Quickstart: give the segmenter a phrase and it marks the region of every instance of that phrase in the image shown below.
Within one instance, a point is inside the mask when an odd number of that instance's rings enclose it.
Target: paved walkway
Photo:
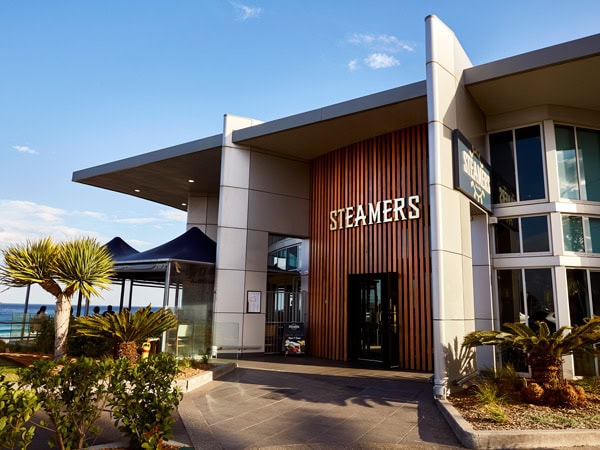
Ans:
[[[432,386],[428,383],[429,374],[422,374],[354,367],[303,357],[266,357],[240,360],[236,370],[212,382],[186,394],[179,408],[179,414],[191,442],[196,450],[207,449],[289,448],[299,449],[318,448],[374,448],[447,449],[462,448],[435,405],[432,396]]]

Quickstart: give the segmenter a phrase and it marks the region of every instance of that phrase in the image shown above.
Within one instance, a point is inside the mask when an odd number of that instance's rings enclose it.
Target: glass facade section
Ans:
[[[548,220],[547,216],[533,216],[529,217],[500,219],[495,226],[495,241],[497,254],[508,253],[518,253],[545,252],[549,251],[549,243]]]
[[[546,321],[551,331],[556,331],[556,322],[554,308],[553,287],[551,270],[546,268],[537,269],[521,269],[497,270],[497,281],[499,304],[499,312],[501,325],[508,322],[518,322],[526,324],[535,330],[539,321]],[[524,355],[518,352],[504,350],[502,354],[502,361],[511,363],[520,371],[528,371],[524,361]]]
[[[560,198],[569,199],[580,200],[577,161],[577,154],[575,144],[575,139],[573,127],[555,126],[555,132],[557,151],[557,160],[559,176],[559,182]]]
[[[540,199],[545,198],[545,187],[543,158],[540,127],[537,125],[509,131],[490,134],[491,165],[493,169],[493,202],[497,204]]]
[[[545,198],[544,168],[542,151],[540,127],[538,125],[515,130],[516,149],[519,190],[519,201],[525,201]]]
[[[577,136],[578,146],[580,153],[580,168],[582,183],[585,188],[586,199],[590,201],[600,201],[600,132],[591,130],[577,129]]]
[[[589,230],[588,235],[589,239],[588,247],[592,253],[600,253],[600,218],[588,218]]]
[[[599,314],[600,298],[600,272],[594,272],[583,269],[569,269],[567,272],[567,282],[569,305],[570,320],[571,326],[575,326],[582,325],[586,318]],[[595,376],[598,372],[598,362],[596,357],[586,354],[573,354],[575,373],[578,376]]]
[[[513,136],[512,131],[504,131],[506,132],[495,133],[490,135],[491,161],[491,165],[493,169],[493,182],[494,186],[492,199],[493,203],[507,203],[517,201],[517,190],[515,174],[515,164],[514,157]]]
[[[549,240],[547,216],[535,216],[531,217],[525,217],[521,218],[521,229],[523,248],[523,252],[545,252],[549,251]]]
[[[594,217],[562,215],[563,239],[565,251],[584,253],[600,253],[600,218]]]
[[[520,253],[520,232],[519,221],[516,217],[511,219],[500,219],[494,228],[495,230],[495,241],[496,253],[500,254],[505,253]]]
[[[579,200],[600,201],[600,130],[578,129],[574,127],[557,125],[555,130],[557,149],[557,161],[559,173],[559,186],[561,198]]]
[[[576,216],[562,216],[563,235],[563,239],[565,251],[580,252],[585,252],[585,244],[582,217]]]

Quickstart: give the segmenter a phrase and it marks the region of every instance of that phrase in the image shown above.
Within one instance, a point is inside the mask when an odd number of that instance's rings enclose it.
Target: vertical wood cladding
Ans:
[[[311,355],[336,360],[346,360],[348,356],[348,315],[347,306],[348,274],[361,274],[390,272],[398,274],[399,307],[400,311],[399,358],[401,368],[426,371],[433,370],[432,347],[432,324],[430,278],[430,259],[427,163],[427,129],[425,124],[380,136],[339,149],[313,161],[311,167],[311,226],[308,347]],[[352,206],[363,205],[374,204],[390,199],[403,198],[407,201],[410,196],[418,196],[420,218],[369,224],[363,221],[356,226],[339,226],[336,230],[329,212]],[[405,213],[415,212],[406,206]]]

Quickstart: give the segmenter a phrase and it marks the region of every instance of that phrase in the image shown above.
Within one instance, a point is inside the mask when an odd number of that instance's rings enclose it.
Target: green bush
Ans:
[[[156,449],[161,441],[172,437],[172,427],[175,421],[172,416],[182,397],[180,389],[174,386],[173,380],[178,372],[177,362],[174,356],[166,353],[161,353],[151,356],[137,364],[132,364],[124,357],[116,361],[110,390],[112,395],[110,402],[116,426],[130,438],[130,449]]]
[[[21,369],[19,373],[22,383],[30,385],[42,402],[42,407],[54,425],[56,433],[49,442],[50,446],[57,445],[61,450],[70,449],[80,449],[84,447],[87,433],[98,434],[100,430],[96,423],[107,401],[109,378],[113,364],[111,360],[98,361],[83,357],[76,360],[62,358],[58,360],[43,359],[36,361],[32,367]]]
[[[27,427],[26,422],[39,410],[41,403],[34,391],[30,390],[16,388],[15,383],[5,381],[4,377],[0,375],[0,447],[10,449],[19,448],[26,449],[32,442],[35,430],[35,425]]]

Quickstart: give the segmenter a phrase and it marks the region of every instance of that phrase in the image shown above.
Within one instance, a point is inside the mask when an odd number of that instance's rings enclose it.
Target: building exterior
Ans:
[[[186,210],[188,227],[196,226],[217,243],[213,312],[213,345],[252,352],[280,350],[279,343],[271,340],[270,326],[291,311],[285,322],[303,322],[306,352],[317,357],[339,360],[364,359],[407,370],[434,371],[434,395],[445,396],[454,379],[472,369],[460,348],[463,335],[476,329],[499,328],[503,322],[545,320],[553,326],[577,324],[592,314],[600,314],[600,68],[600,34],[474,67],[452,31],[435,16],[426,17],[426,80],[270,122],[226,115],[221,134],[76,172],[73,180]],[[597,373],[596,360],[566,360],[567,376]],[[491,348],[477,351],[478,365],[494,365],[510,355],[495,355]]]

